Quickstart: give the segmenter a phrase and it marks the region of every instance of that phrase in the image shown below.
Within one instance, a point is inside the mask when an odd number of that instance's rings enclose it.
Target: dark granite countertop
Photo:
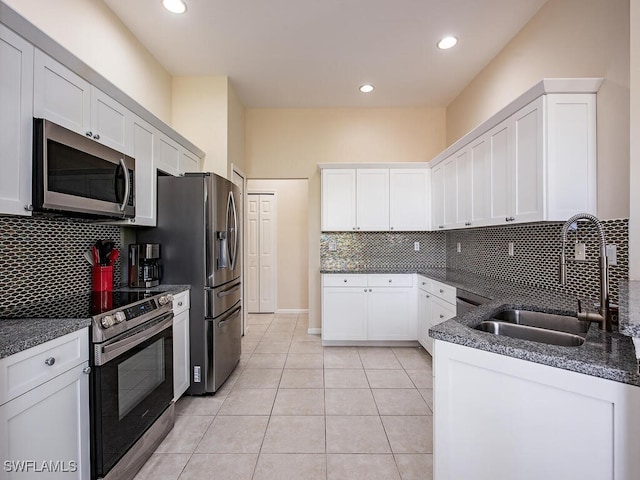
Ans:
[[[636,337],[640,337],[640,281],[624,281],[619,284],[619,324],[620,331],[626,335]]]
[[[0,319],[0,359],[46,342],[89,326],[91,322],[90,318],[51,319],[45,318],[26,318],[24,319]],[[166,291],[175,294],[190,289],[190,285],[161,285],[148,290],[152,292]],[[141,290],[123,287],[115,291],[122,291]]]
[[[609,333],[600,330],[596,324],[591,325],[583,345],[576,347],[556,346],[495,335],[473,329],[482,321],[506,309],[515,308],[534,310],[560,314],[576,314],[577,302],[575,297],[533,287],[524,286],[464,272],[440,268],[424,269],[379,270],[357,270],[343,271],[323,270],[322,273],[418,273],[443,283],[487,297],[493,300],[464,315],[446,321],[431,328],[428,332],[432,338],[546,365],[633,385],[640,386],[640,377],[633,343],[629,331],[640,331],[640,282],[630,282],[628,307],[624,307],[622,284],[620,289],[621,331]],[[633,318],[636,322],[624,320],[624,318]]]

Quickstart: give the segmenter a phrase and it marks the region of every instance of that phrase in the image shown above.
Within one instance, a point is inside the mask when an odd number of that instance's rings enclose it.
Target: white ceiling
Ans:
[[[187,0],[188,9],[185,15],[170,14],[162,7],[161,0],[103,0],[163,66],[174,76],[228,75],[246,107],[285,107],[416,106],[445,107],[530,19],[547,0]],[[435,43],[444,35],[456,35],[461,39],[459,45],[448,51],[437,50]],[[365,95],[357,91],[360,84],[371,82],[377,87],[372,94]]]

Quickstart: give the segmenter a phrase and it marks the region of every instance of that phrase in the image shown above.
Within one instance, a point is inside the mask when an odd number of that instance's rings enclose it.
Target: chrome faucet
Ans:
[[[597,227],[600,245],[599,267],[600,281],[600,304],[597,313],[591,312],[583,312],[581,306],[580,302],[578,302],[578,319],[589,322],[594,321],[599,323],[599,326],[607,331],[612,331],[612,316],[609,303],[609,288],[608,261],[606,253],[606,242],[602,223],[596,216],[586,213],[581,213],[573,216],[564,223],[562,230],[562,249],[560,257],[560,272],[559,279],[561,285],[566,285],[566,261],[565,252],[568,232],[570,227],[579,220],[587,220]]]

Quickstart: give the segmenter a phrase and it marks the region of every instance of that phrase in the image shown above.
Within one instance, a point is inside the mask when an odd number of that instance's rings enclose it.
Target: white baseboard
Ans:
[[[308,334],[313,335],[319,335],[322,333],[322,329],[320,328],[308,328]]]
[[[308,313],[308,309],[279,309],[274,313],[279,314],[301,314]]]

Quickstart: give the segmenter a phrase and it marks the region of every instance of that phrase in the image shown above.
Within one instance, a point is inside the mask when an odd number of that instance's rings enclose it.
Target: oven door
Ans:
[[[134,174],[134,159],[83,136],[43,119],[34,119],[34,209],[38,211],[63,211],[94,216],[105,216],[117,218],[135,216]]]
[[[172,402],[173,394],[173,369],[172,332],[173,314],[170,312],[150,322],[151,326],[145,329],[137,328],[133,334],[125,333],[99,345],[94,345],[94,367],[92,371],[91,411],[92,435],[92,478],[102,478],[136,442]]]

